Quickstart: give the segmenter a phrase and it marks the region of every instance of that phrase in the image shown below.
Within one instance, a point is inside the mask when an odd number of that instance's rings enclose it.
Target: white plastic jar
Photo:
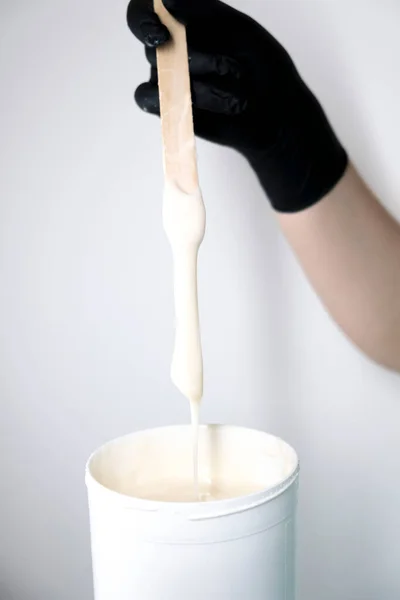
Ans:
[[[295,451],[284,441],[263,432],[237,427],[215,425],[200,427],[199,466],[200,479],[227,478],[261,483],[261,491],[245,496],[223,500],[195,503],[150,501],[130,496],[131,482],[178,477],[190,477],[192,472],[192,434],[190,426],[176,426],[137,432],[105,444],[90,457],[86,470],[90,514],[95,600],[295,600],[295,520],[299,464]]]

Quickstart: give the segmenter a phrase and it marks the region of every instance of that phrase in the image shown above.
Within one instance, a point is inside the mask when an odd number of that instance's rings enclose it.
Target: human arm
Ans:
[[[379,364],[400,372],[400,226],[386,211],[363,181],[351,164],[345,174],[331,192],[310,208],[293,214],[278,213],[279,223],[311,283],[332,316],[342,329],[362,351]]]
[[[390,368],[400,370],[400,227],[387,213],[348,162],[347,155],[332,129],[318,101],[302,80],[289,55],[271,35],[248,17],[216,0],[165,0],[166,7],[187,26],[193,93],[195,133],[211,141],[234,148],[244,156],[251,165],[277,214],[280,225],[298,257],[306,274],[335,320],[349,337],[372,359]],[[138,87],[135,98],[140,107],[154,114],[159,113],[155,47],[168,41],[168,33],[159,23],[148,0],[132,0],[128,12],[128,22],[132,32],[146,45],[146,54],[151,66],[151,81]]]

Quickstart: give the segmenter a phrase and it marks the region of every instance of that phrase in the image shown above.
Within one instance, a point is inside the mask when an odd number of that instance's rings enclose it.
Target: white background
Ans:
[[[90,600],[92,592],[87,509],[83,473],[86,456],[105,440],[138,428],[189,421],[188,407],[168,380],[173,333],[171,258],[161,224],[162,175],[159,121],[137,111],[132,100],[133,88],[149,74],[142,51],[125,26],[125,0],[2,0],[0,8],[0,503],[0,598],[18,600]],[[371,364],[354,349],[327,316],[277,229],[272,212],[248,166],[232,152],[199,142],[200,173],[208,214],[208,230],[200,258],[200,295],[205,367],[204,421],[221,421],[268,429],[294,444],[303,462],[299,527],[299,600],[397,600],[400,596],[400,483],[400,379]],[[318,95],[361,172],[391,210],[400,217],[399,133],[400,129],[400,6],[396,0],[352,1],[240,1],[236,4],[262,21],[290,51],[307,82]]]

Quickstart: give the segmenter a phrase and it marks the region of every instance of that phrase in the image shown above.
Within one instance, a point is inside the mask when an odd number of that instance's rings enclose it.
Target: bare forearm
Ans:
[[[371,358],[387,367],[400,371],[400,225],[387,213],[351,166],[331,193],[318,203],[307,210],[294,214],[278,214],[282,229],[298,257],[310,281],[333,317],[348,336]]]

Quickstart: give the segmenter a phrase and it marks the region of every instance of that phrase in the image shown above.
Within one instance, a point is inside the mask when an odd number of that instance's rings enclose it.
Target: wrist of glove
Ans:
[[[196,135],[210,141],[236,149],[250,162],[274,208],[281,212],[297,212],[313,205],[325,196],[343,176],[348,162],[346,153],[334,133],[319,103],[300,77],[288,53],[266,30],[249,17],[217,0],[164,0],[165,7],[180,21],[186,25],[192,86],[194,126]],[[156,55],[156,47],[169,41],[169,32],[160,22],[153,9],[151,0],[131,0],[127,14],[128,24],[132,32],[145,46],[146,56],[151,66],[150,80],[136,88],[135,99],[140,108],[152,114],[159,114]]]

